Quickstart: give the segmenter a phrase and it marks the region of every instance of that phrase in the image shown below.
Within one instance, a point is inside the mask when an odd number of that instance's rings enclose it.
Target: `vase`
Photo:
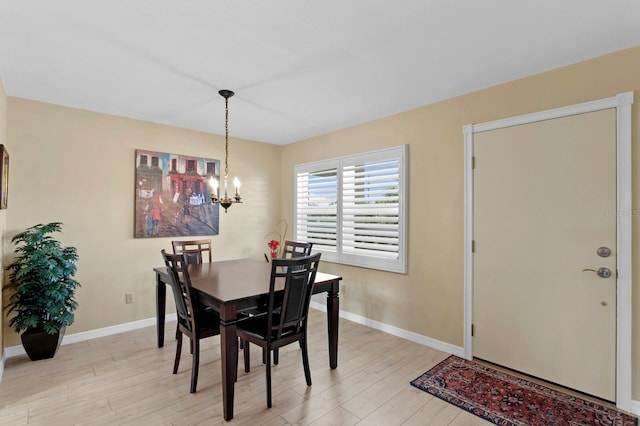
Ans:
[[[21,338],[23,346],[27,354],[32,361],[53,358],[55,355],[62,341],[66,328],[67,327],[62,327],[56,334],[49,334],[42,329],[29,328],[25,332],[21,334]]]

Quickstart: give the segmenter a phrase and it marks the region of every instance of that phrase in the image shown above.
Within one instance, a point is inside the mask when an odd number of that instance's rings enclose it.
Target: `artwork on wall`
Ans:
[[[215,235],[219,234],[219,204],[211,204],[211,189],[209,182],[211,177],[219,179],[220,160],[141,150],[136,150],[135,197],[135,238],[192,236]]]
[[[0,162],[0,209],[6,209],[8,202],[8,188],[9,166],[9,155],[4,145],[0,144],[0,153],[1,157]]]

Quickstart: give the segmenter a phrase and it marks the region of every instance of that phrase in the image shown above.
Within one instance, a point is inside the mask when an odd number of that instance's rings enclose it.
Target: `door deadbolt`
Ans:
[[[597,270],[593,269],[584,269],[581,271],[590,271],[596,273],[599,277],[604,278],[609,278],[612,274],[610,269],[605,267],[602,267]]]
[[[596,252],[599,255],[597,256],[603,257],[605,258],[610,256],[611,254],[612,253],[610,248],[606,247],[602,246],[604,247],[599,247]]]

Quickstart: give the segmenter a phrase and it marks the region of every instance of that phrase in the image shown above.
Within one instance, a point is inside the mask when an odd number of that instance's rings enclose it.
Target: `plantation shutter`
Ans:
[[[343,167],[343,212],[342,241],[344,254],[362,255],[394,259],[398,259],[399,229],[399,159],[355,164]]]
[[[346,264],[402,273],[406,273],[406,173],[405,160],[407,147],[403,146],[295,166],[296,186],[295,200],[296,214],[295,238],[299,241],[314,243],[313,250],[323,252],[322,259]]]
[[[313,250],[324,252],[323,259],[336,258],[338,239],[338,172],[337,163],[332,164],[320,164],[307,170],[301,169],[296,172],[296,240],[303,242],[314,243]]]

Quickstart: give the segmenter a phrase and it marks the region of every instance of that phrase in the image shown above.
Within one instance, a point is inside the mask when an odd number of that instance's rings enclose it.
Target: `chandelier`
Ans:
[[[228,194],[228,159],[229,155],[228,150],[229,145],[228,126],[228,118],[229,114],[228,109],[228,99],[234,95],[234,92],[230,90],[220,90],[218,93],[225,98],[225,155],[224,188],[224,196],[220,198],[219,189],[219,182],[212,176],[210,179],[210,184],[212,189],[211,194],[211,199],[212,203],[219,203],[224,209],[226,214],[228,208],[235,203],[242,203],[239,192],[240,186],[240,182],[237,177],[233,179],[234,190],[234,194],[231,198]]]

